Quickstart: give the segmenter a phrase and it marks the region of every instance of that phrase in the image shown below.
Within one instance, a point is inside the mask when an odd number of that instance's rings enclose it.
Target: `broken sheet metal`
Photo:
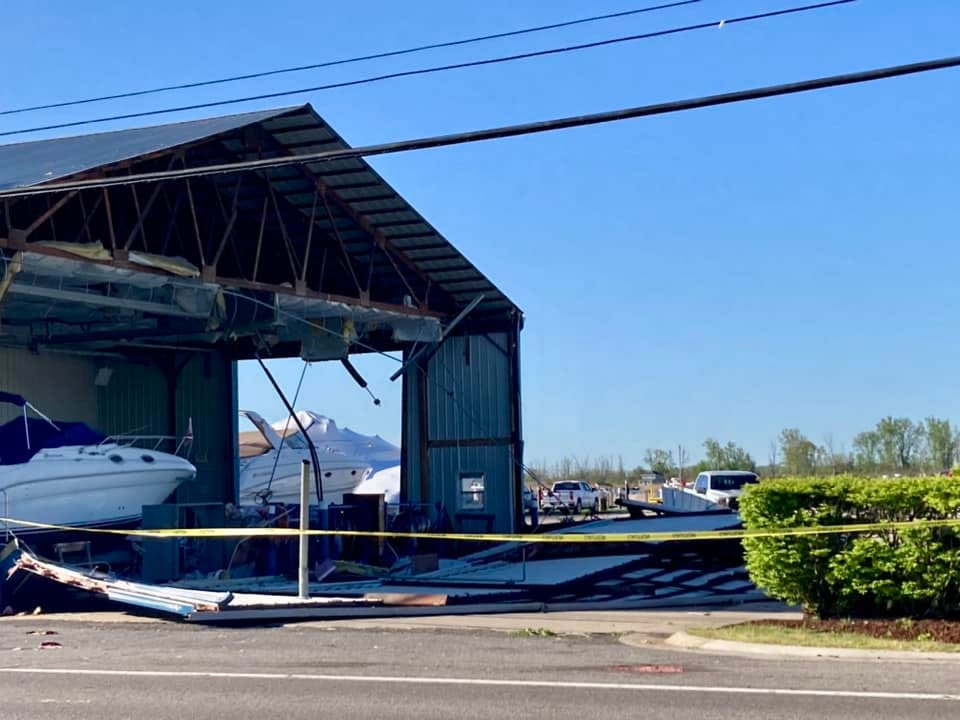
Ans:
[[[639,519],[630,519],[602,520],[559,529],[555,532],[561,534],[572,534],[593,533],[608,534],[696,532],[705,532],[739,528],[743,524],[738,514],[725,512],[700,514],[681,514],[662,517],[651,517]]]
[[[340,610],[329,616],[342,616],[345,609],[374,608],[392,604],[409,609],[421,603],[427,607],[440,607],[447,601],[443,595],[367,593],[354,597],[323,597],[300,599],[294,596],[259,593],[239,593],[196,590],[131,582],[100,573],[89,573],[42,560],[14,539],[0,554],[0,571],[5,582],[22,573],[43,578],[75,590],[86,591],[132,608],[177,616],[187,620],[230,622],[239,619],[241,613],[248,619],[258,611],[272,611],[275,617],[293,610],[314,617],[326,617],[327,611]]]
[[[588,534],[605,534],[609,535],[639,533],[701,532],[739,528],[743,524],[738,514],[723,512],[725,513],[689,514],[674,515],[667,517],[649,517],[641,519],[629,519],[599,520],[558,527],[543,534],[549,535]],[[523,543],[509,542],[489,547],[461,558],[460,562],[467,564],[486,562],[514,554],[523,547]],[[657,545],[655,540],[648,543],[636,543],[638,552],[646,552],[650,545]]]
[[[197,276],[190,267],[182,266],[177,259],[165,259],[163,268],[171,277],[108,264],[89,262],[85,260],[101,260],[100,251],[106,253],[106,260],[111,257],[99,243],[78,245],[71,243],[35,243],[64,254],[56,256],[27,251],[18,252],[5,263],[4,281],[8,286],[8,292],[30,298],[52,299],[92,307],[109,307],[148,311],[158,314],[192,318],[207,319],[212,310],[217,287],[192,279]],[[131,257],[130,263],[155,268],[162,262],[145,252]]]

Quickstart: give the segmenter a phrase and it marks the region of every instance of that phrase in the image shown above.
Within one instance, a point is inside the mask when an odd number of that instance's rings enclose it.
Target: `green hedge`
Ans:
[[[877,532],[743,539],[747,569],[753,582],[771,596],[795,604],[820,617],[871,616],[954,617],[960,615],[960,527]],[[739,505],[746,529],[776,529],[838,524],[960,518],[960,479],[948,477],[878,479],[838,476],[829,478],[764,480],[748,488]]]

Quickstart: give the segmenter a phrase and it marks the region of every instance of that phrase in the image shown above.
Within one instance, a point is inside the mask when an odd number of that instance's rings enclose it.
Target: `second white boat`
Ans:
[[[253,411],[244,410],[239,413],[255,428],[239,433],[239,500],[241,504],[274,503],[298,505],[300,500],[301,467],[303,460],[311,460],[310,448],[300,432],[292,433],[283,439],[265,419]],[[352,492],[371,473],[371,466],[354,458],[339,453],[318,451],[323,497],[323,504],[342,503],[344,493]],[[313,482],[311,482],[311,503],[319,502]]]

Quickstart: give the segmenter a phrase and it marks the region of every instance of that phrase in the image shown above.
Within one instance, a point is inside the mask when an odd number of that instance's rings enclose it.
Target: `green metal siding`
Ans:
[[[20,394],[50,417],[93,424],[97,421],[97,394],[94,382],[96,363],[90,357],[64,354],[34,354],[26,349],[0,349],[0,390]],[[0,406],[0,423],[21,415],[21,410],[12,406]]]
[[[176,425],[180,436],[192,418],[194,436],[192,460],[197,468],[197,481],[182,486],[177,494],[177,502],[236,502],[234,477],[236,432],[236,414],[232,411],[233,365],[224,355],[212,353],[197,353],[183,368],[178,379],[176,402]]]
[[[104,364],[113,371],[107,386],[97,388],[97,428],[108,434],[168,435],[167,381],[160,369],[151,363],[146,364],[113,361]],[[164,447],[167,452],[172,448]]]
[[[515,428],[514,415],[519,398],[515,397],[512,369],[513,350],[507,332],[488,335],[454,336],[447,338],[427,364],[427,372],[413,368],[405,374],[402,489],[408,502],[442,502],[457,527],[465,531],[481,531],[487,515],[492,516],[492,530],[506,532],[517,527],[519,427]],[[483,473],[485,481],[484,508],[475,510],[462,507],[461,473]]]

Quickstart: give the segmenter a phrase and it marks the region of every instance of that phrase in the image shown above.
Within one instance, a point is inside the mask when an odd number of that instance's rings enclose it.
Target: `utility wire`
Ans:
[[[143,90],[132,91],[75,100],[56,102],[0,111],[0,116],[18,114],[48,109],[54,109],[181,90],[212,86],[291,73],[357,63],[378,59],[408,55],[436,49],[447,48],[518,36],[658,11],[699,3],[704,0],[679,0],[673,2],[537,26],[443,42],[434,43],[407,48],[321,62],[194,82],[161,86]]]
[[[130,119],[251,102],[368,84],[400,78],[418,76],[468,68],[493,65],[596,48],[713,28],[723,28],[727,26],[787,15],[792,15],[855,2],[858,0],[830,0],[830,1],[726,19],[579,44],[464,62],[390,73],[315,86],[253,95],[237,98],[169,107],[161,109],[149,110],[5,131],[0,133],[0,137]]]
[[[346,158],[368,157],[514,137],[678,112],[806,92],[835,87],[858,84],[960,66],[960,55],[938,59],[807,80],[609,111],[422,138],[328,151],[148,173],[54,183],[0,191],[0,198],[14,197],[170,180],[315,163]]]

